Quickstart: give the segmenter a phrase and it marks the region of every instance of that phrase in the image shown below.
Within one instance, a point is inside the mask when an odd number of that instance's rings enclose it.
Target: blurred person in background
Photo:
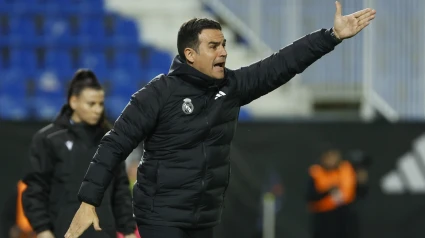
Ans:
[[[311,214],[311,233],[313,238],[359,238],[359,221],[357,215],[357,208],[355,205],[357,200],[362,198],[366,195],[368,187],[367,183],[368,179],[368,174],[363,162],[357,162],[353,163],[353,161],[360,161],[362,155],[350,154],[349,160],[343,160],[339,150],[329,145],[324,151],[318,164],[312,165],[309,169],[309,178],[307,194],[308,207]]]
[[[33,229],[37,234],[37,238],[59,238],[63,237],[75,213],[80,205],[77,196],[79,188],[92,158],[101,139],[110,128],[110,126],[105,117],[104,106],[104,92],[94,73],[89,70],[81,69],[76,72],[69,86],[66,104],[62,108],[54,122],[38,131],[34,136],[30,146],[30,156],[31,170],[23,180],[27,187],[24,191],[22,199],[24,211]],[[116,237],[118,232],[125,234],[127,238],[133,238],[136,226],[133,216],[131,197],[125,163],[121,163],[114,169],[107,172],[114,178],[113,182],[105,189],[105,198],[96,211],[102,218],[102,225],[103,231],[97,232],[92,229],[87,230],[81,237],[92,238],[109,238]]]
[[[32,229],[30,225],[28,220],[24,214],[22,204],[22,192],[25,190],[26,186],[20,179],[15,188],[6,201],[3,205],[1,216],[0,225],[2,228],[2,232],[0,237],[11,238],[36,238],[36,235]]]
[[[167,75],[159,75],[144,87],[133,95],[112,129],[102,140],[94,157],[79,191],[80,207],[76,213],[65,237],[76,238],[92,225],[96,230],[100,230],[99,219],[105,219],[96,210],[104,198],[104,193],[112,178],[110,171],[117,167],[140,142],[144,141],[144,150],[143,163],[139,166],[136,185],[134,187],[134,211],[142,238],[213,238],[213,227],[220,223],[227,189],[230,177],[230,149],[238,118],[240,107],[247,104],[276,89],[304,70],[323,56],[330,52],[344,39],[352,37],[368,25],[375,15],[375,10],[366,9],[344,17],[341,13],[341,5],[337,2],[334,26],[330,29],[322,29],[305,36],[271,56],[249,66],[234,70],[225,68],[227,53],[225,48],[226,42],[218,22],[208,19],[191,19],[182,25],[177,36],[177,46],[179,54],[175,58]]]

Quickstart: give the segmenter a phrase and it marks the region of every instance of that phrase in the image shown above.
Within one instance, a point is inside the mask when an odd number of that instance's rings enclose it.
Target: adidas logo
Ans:
[[[398,160],[397,169],[390,172],[383,177],[381,181],[381,187],[382,191],[386,194],[401,194],[407,192],[414,194],[425,194],[425,134],[424,134],[413,142],[413,150],[405,154],[400,158]]]
[[[220,91],[216,94],[215,99],[215,100],[218,99],[218,98],[226,95],[224,92]]]

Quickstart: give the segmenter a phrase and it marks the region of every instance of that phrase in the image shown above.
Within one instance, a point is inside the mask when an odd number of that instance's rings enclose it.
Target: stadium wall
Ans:
[[[329,141],[344,152],[354,149],[360,149],[373,156],[374,162],[370,168],[370,191],[368,197],[359,203],[362,238],[383,237],[389,238],[408,237],[424,237],[425,233],[425,148],[425,124],[395,124],[377,123],[373,124],[351,123],[313,123],[304,122],[300,123],[276,123],[272,124],[242,123],[238,127],[233,145],[232,156],[232,177],[228,191],[222,223],[216,230],[217,237],[261,237],[262,196],[268,192],[274,193],[276,200],[276,237],[295,238],[309,238],[308,226],[308,216],[304,196],[306,188],[308,167],[318,159],[320,143]],[[22,123],[1,121],[0,126],[2,159],[4,164],[0,168],[0,179],[2,183],[2,191],[0,197],[0,204],[4,204],[12,192],[17,180],[23,176],[28,166],[28,148],[32,135],[45,124],[41,123]]]

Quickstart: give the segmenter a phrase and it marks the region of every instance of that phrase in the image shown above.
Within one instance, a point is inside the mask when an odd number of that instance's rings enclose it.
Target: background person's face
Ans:
[[[75,96],[71,97],[70,102],[71,106],[74,112],[71,119],[75,122],[82,122],[86,123],[90,125],[96,125],[99,121],[103,113],[104,109],[104,90],[99,90],[87,88],[83,90],[79,96]]]

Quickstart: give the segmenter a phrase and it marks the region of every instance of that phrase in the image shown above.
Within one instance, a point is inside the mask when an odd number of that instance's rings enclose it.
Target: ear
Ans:
[[[193,64],[195,60],[195,56],[196,52],[193,49],[189,48],[185,48],[184,53],[187,61],[191,64]]]
[[[75,96],[71,96],[69,101],[70,107],[74,110],[76,109],[77,105],[78,98]]]

